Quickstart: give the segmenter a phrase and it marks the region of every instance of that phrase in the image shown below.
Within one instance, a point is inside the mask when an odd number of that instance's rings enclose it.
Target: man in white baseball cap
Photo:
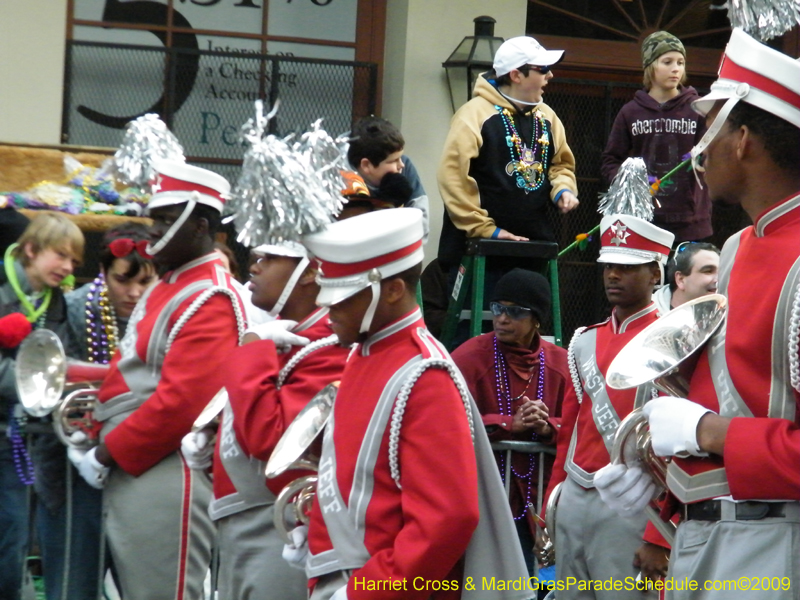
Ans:
[[[329,307],[332,325],[342,344],[358,342],[345,367],[332,415],[324,434],[317,493],[309,524],[307,561],[301,543],[286,548],[285,556],[304,566],[312,584],[312,600],[356,598],[376,582],[406,583],[406,587],[382,588],[399,598],[428,598],[436,588],[413,587],[412,582],[436,582],[459,597],[465,583],[491,577],[525,580],[528,576],[519,546],[496,541],[514,539],[514,525],[479,414],[452,359],[426,329],[415,296],[421,268],[423,231],[422,212],[408,207],[368,213],[329,225],[325,231],[307,236],[304,243],[320,263],[318,304]],[[530,590],[492,592],[492,598],[529,598]]]
[[[564,55],[564,50],[547,50],[538,43],[534,38],[527,36],[520,36],[509,39],[500,46],[494,57],[493,66],[496,75],[500,77],[525,65],[531,65],[541,67],[551,67],[561,61]]]
[[[690,383],[688,398],[662,397],[645,404],[655,453],[672,457],[667,474],[668,491],[676,497],[681,518],[670,559],[669,577],[679,581],[686,579],[699,582],[758,581],[783,582],[765,593],[773,600],[796,599],[800,570],[796,558],[800,552],[800,431],[797,422],[800,381],[797,322],[800,309],[800,63],[735,29],[725,50],[719,73],[709,95],[695,102],[696,110],[705,116],[710,129],[693,152],[696,168],[701,171],[712,200],[740,204],[755,223],[727,240],[721,254],[718,291],[729,298],[727,321],[703,349]],[[739,588],[733,595],[744,600],[764,597],[765,591]],[[667,592],[666,598],[697,598],[697,591]],[[732,597],[729,592],[707,591],[701,597],[711,599]],[[621,500],[633,504],[636,497]]]
[[[489,238],[507,240],[556,241],[547,204],[555,204],[563,214],[578,206],[574,156],[568,144],[563,125],[553,109],[542,101],[545,88],[553,77],[552,67],[564,57],[564,50],[546,50],[533,37],[521,36],[507,40],[497,49],[492,70],[479,76],[476,82],[472,99],[460,108],[453,117],[438,171],[439,189],[446,208],[440,240],[438,258],[444,269],[452,271],[451,287],[468,238]],[[501,274],[515,267],[533,269],[529,261],[489,258],[487,269]]]

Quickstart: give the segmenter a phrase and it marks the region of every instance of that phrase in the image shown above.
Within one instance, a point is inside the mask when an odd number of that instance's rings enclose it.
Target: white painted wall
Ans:
[[[436,171],[452,114],[444,69],[440,66],[464,37],[473,33],[475,16],[488,15],[497,19],[495,35],[507,38],[524,34],[527,0],[388,0],[383,105],[383,115],[401,128],[407,142],[406,151],[417,166],[431,202],[431,236],[426,249],[426,260],[436,256],[443,209],[436,183]],[[60,134],[67,0],[0,0],[0,141],[30,143],[58,144]]]
[[[0,5],[0,141],[51,144],[59,144],[60,138],[66,24],[67,0],[1,0]]]
[[[383,116],[400,128],[406,140],[406,152],[412,159],[420,174],[431,204],[431,235],[426,248],[426,262],[436,257],[443,209],[436,182],[436,172],[452,114],[445,72],[441,65],[465,36],[474,34],[474,17],[486,15],[496,18],[495,35],[505,38],[524,35],[527,0],[388,0],[385,65],[383,95]]]

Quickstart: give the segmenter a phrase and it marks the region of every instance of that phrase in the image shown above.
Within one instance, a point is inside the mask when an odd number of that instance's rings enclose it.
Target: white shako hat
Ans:
[[[224,177],[211,171],[175,160],[160,160],[153,163],[153,168],[156,174],[156,178],[153,184],[153,193],[147,205],[147,211],[157,208],[185,203],[191,200],[211,207],[222,213],[225,201],[230,192],[230,184]]]
[[[732,31],[731,37],[725,49],[718,73],[718,78],[711,86],[710,93],[692,103],[693,110],[705,116],[717,100],[724,100],[735,98],[758,107],[787,121],[800,128],[800,62],[755,40],[738,27]]]
[[[309,252],[303,244],[293,241],[286,240],[277,244],[266,244],[260,245],[252,249],[252,253],[257,256],[262,257],[267,255],[300,258],[309,258]]]
[[[252,249],[252,253],[256,256],[261,257],[268,255],[295,258],[301,259],[287,281],[278,299],[274,305],[268,312],[272,317],[277,316],[284,307],[288,299],[300,278],[310,263],[311,257],[305,246],[301,243],[289,240],[285,240],[275,244],[266,244],[258,246]]]
[[[400,273],[423,261],[423,233],[422,212],[415,208],[398,208],[371,212],[331,224],[325,230],[305,237],[304,243],[318,261],[320,269],[316,279],[321,288],[316,302],[321,306],[330,306],[348,298],[367,287],[373,287],[373,304],[377,305],[381,279]]]
[[[612,214],[602,218],[600,227],[601,233],[601,248],[597,262],[629,265],[644,264],[656,261],[664,266],[667,262],[671,247],[674,240],[674,234],[658,227],[638,217],[622,214]]]
[[[711,86],[710,93],[692,103],[693,110],[704,116],[710,111],[716,101],[722,100],[726,101],[715,118],[714,122],[697,145],[692,150],[693,166],[696,167],[697,158],[717,135],[735,104],[741,100],[787,121],[800,129],[800,62],[755,40],[739,28],[735,28],[723,54],[716,81]]]

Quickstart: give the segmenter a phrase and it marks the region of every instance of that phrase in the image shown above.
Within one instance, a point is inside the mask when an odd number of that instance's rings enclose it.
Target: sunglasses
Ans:
[[[684,241],[679,244],[676,248],[673,256],[673,260],[677,265],[677,260],[678,254],[683,252],[685,250],[692,244],[697,243],[693,241]]]
[[[544,75],[548,74],[551,70],[550,66],[527,65],[528,68],[541,74]]]
[[[109,243],[108,247],[112,255],[116,258],[123,258],[129,256],[133,251],[137,251],[144,259],[151,259],[152,257],[146,250],[148,244],[148,240],[143,240],[135,241],[130,238],[118,238]]]
[[[495,317],[505,314],[510,318],[514,320],[519,320],[532,315],[532,311],[531,309],[519,306],[509,306],[501,304],[498,302],[491,302],[489,306],[492,313]]]

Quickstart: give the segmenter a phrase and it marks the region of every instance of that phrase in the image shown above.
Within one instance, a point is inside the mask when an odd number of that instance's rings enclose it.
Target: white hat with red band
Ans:
[[[758,107],[787,121],[800,128],[800,62],[757,41],[740,29],[734,29],[724,52],[718,74],[718,79],[712,84],[710,93],[692,103],[693,109],[702,115],[706,115],[716,101],[735,98]]]
[[[674,234],[638,217],[622,214],[614,214],[603,217],[601,221],[601,247],[598,262],[603,263],[623,264],[632,265],[656,262],[666,265],[672,244],[675,238]]]
[[[743,101],[787,121],[796,127],[800,127],[800,62],[755,40],[742,30],[735,27],[724,52],[717,79],[712,85],[710,93],[692,103],[693,110],[705,116],[717,101],[724,101],[712,124],[698,143],[691,151],[692,165],[697,176],[700,156],[720,131],[732,109],[739,101]]]
[[[224,177],[211,171],[175,160],[161,160],[154,163],[153,168],[157,175],[153,187],[153,193],[147,205],[148,212],[155,208],[186,203],[190,200],[212,207],[221,213],[230,191],[230,184]]]
[[[423,228],[421,211],[414,208],[398,208],[390,210],[372,212],[331,224],[325,230],[305,237],[303,242],[318,260],[320,268],[317,281],[321,288],[316,302],[321,306],[329,306],[342,301],[370,286],[379,286],[381,279],[397,274],[423,261]]]

